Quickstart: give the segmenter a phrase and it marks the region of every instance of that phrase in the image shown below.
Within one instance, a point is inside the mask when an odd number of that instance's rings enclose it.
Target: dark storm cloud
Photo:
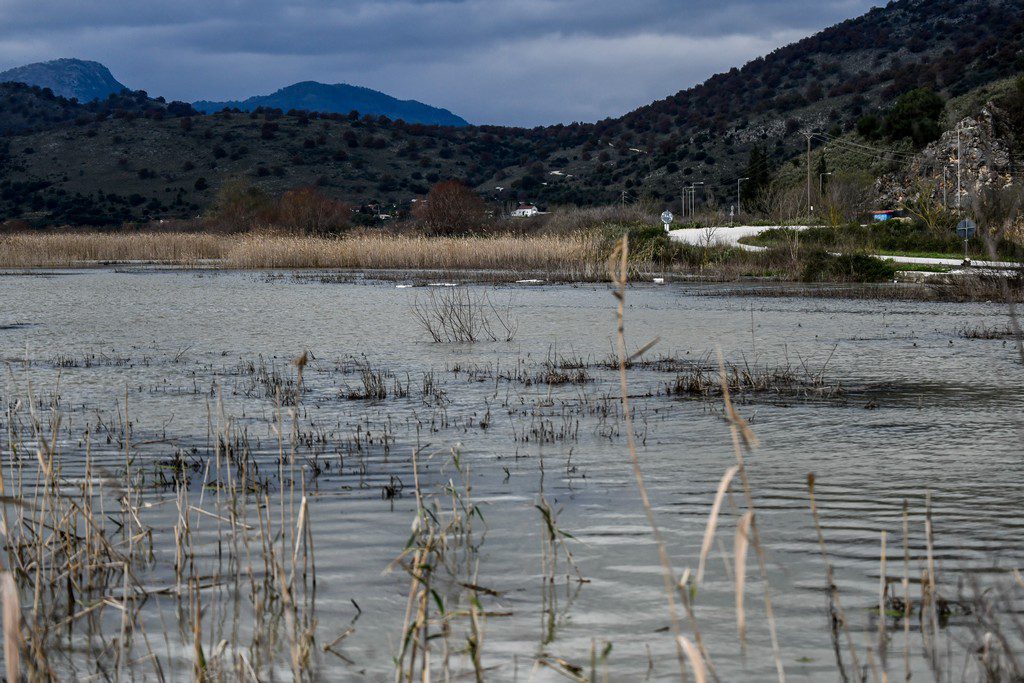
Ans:
[[[687,0],[432,0],[281,0],[193,0],[161,1],[3,0],[0,4],[0,68],[66,55],[103,61],[125,84],[176,99],[232,99],[270,91],[298,80],[356,83],[451,109],[475,122],[532,124],[595,119],[617,115],[688,86],[868,8],[867,0],[789,0],[778,2]]]

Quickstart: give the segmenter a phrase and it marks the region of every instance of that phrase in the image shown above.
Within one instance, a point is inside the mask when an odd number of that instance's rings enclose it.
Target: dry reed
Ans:
[[[579,234],[562,237],[427,237],[380,235],[363,235],[336,239],[322,238],[252,235],[234,240],[224,257],[225,265],[236,268],[330,268],[448,270],[505,270],[529,272],[540,271],[563,272],[587,279],[599,276],[604,262],[600,242],[596,237]]]
[[[560,236],[532,236],[430,237],[386,234],[354,235],[335,238],[279,235],[256,233],[224,235],[172,232],[161,233],[61,232],[21,233],[0,237],[0,267],[71,267],[107,262],[156,262],[180,265],[195,265],[207,260],[226,268],[251,269],[298,268],[404,269],[453,271],[462,270],[493,270],[556,273],[566,277],[591,280],[603,278],[604,252],[601,237],[582,233]]]
[[[113,233],[87,232],[46,232],[42,233],[21,233],[0,237],[0,267],[32,268],[37,267],[72,267],[92,262],[127,261],[140,261],[192,265],[204,260],[222,258],[227,244],[225,236],[193,233]]]

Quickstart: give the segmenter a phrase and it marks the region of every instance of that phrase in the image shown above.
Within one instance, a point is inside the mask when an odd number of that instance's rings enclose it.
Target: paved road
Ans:
[[[762,251],[765,247],[743,244],[738,241],[745,237],[754,236],[773,228],[784,227],[795,230],[805,230],[810,226],[734,226],[730,227],[676,229],[669,232],[670,239],[693,245],[721,245],[741,248],[750,251]],[[916,257],[908,256],[874,255],[878,258],[898,263],[957,267],[962,265],[962,259]],[[977,267],[1007,269],[1015,269],[1020,267],[1019,263],[994,261],[973,261],[972,266]]]
[[[767,230],[780,227],[786,227],[796,230],[804,230],[809,226],[734,226],[730,227],[698,228],[677,229],[669,232],[670,239],[699,246],[720,244],[726,246],[737,247],[750,251],[761,251],[764,247],[743,244],[738,241],[742,238],[757,235]]]

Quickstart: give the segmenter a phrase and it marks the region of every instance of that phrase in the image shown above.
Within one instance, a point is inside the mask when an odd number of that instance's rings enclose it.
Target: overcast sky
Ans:
[[[621,114],[699,82],[712,75],[870,9],[870,0],[55,0],[0,0],[0,69],[63,56],[102,61],[124,85],[173,99],[241,99],[303,80],[353,83],[449,109],[474,123],[531,125],[594,120]]]

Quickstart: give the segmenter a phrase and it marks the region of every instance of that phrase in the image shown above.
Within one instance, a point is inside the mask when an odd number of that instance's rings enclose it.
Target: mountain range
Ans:
[[[195,109],[204,113],[214,113],[226,108],[250,111],[260,108],[280,109],[284,111],[297,110],[347,114],[356,110],[361,115],[383,116],[412,123],[447,126],[467,126],[469,122],[446,109],[431,106],[415,100],[401,100],[373,89],[345,84],[326,84],[313,81],[304,81],[286,87],[268,95],[253,96],[241,101],[200,101],[193,104]],[[64,58],[55,60],[30,64],[0,72],[0,83],[11,82],[48,89],[55,95],[82,103],[105,99],[112,95],[118,95],[128,89],[113,76],[107,67],[99,62]]]
[[[188,105],[136,97],[127,106],[98,111],[29,89],[0,90],[0,130],[13,135],[0,139],[0,217],[20,217],[40,225],[58,222],[96,224],[161,217],[193,216],[212,204],[222,183],[239,180],[273,194],[298,186],[315,186],[324,194],[355,203],[406,206],[438,180],[456,177],[495,201],[527,200],[544,204],[598,204],[643,198],[677,209],[684,186],[701,185],[703,199],[726,205],[736,197],[737,183],[754,172],[801,176],[809,137],[815,163],[838,171],[831,147],[839,141],[863,148],[860,168],[876,177],[913,152],[914,140],[886,140],[900,149],[889,156],[874,150],[883,145],[861,122],[884,119],[905,94],[915,91],[936,92],[946,113],[939,127],[955,123],[951,116],[1024,71],[1024,5],[1017,0],[896,0],[625,115],[592,123],[526,129],[496,126],[433,126],[392,117],[289,111],[283,106],[244,113],[195,114]]]
[[[400,100],[381,92],[367,88],[345,84],[326,84],[313,81],[304,81],[283,88],[269,95],[253,96],[241,101],[226,101],[222,102],[198,101],[193,105],[197,110],[207,113],[214,113],[226,108],[252,111],[260,107],[280,109],[284,111],[297,110],[347,114],[352,111],[428,125],[457,126],[469,125],[467,121],[446,109],[437,108],[414,100]]]

